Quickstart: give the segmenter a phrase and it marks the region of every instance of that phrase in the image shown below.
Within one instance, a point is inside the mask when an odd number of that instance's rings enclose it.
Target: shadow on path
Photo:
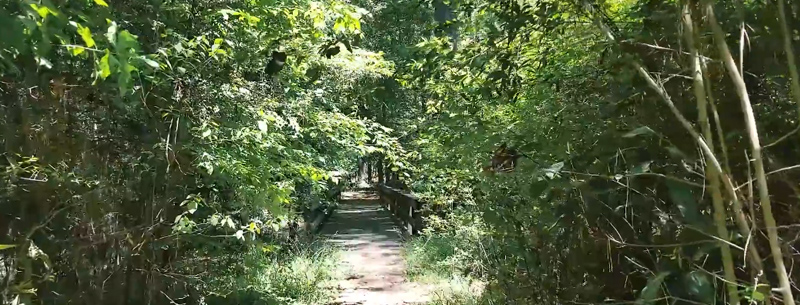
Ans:
[[[330,242],[341,246],[344,250],[342,261],[351,271],[347,279],[338,284],[343,291],[335,304],[393,305],[406,304],[423,304],[428,301],[426,290],[417,284],[408,282],[405,278],[405,266],[402,256],[402,238],[391,217],[390,213],[380,206],[378,195],[368,189],[355,192],[344,192],[338,209],[323,227],[321,232]]]

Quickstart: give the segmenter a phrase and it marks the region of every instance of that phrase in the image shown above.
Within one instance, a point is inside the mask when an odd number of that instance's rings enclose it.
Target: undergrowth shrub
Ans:
[[[219,290],[216,296],[209,298],[208,304],[213,305],[220,304],[255,304],[274,305],[294,304],[303,305],[326,304],[334,297],[337,292],[335,282],[344,277],[344,271],[337,263],[340,257],[339,249],[322,242],[311,242],[292,249],[283,249],[271,247],[254,248],[242,254],[239,260],[240,264],[231,268],[227,266],[217,266],[223,269],[236,270],[210,282],[209,288]]]
[[[484,224],[470,213],[455,213],[443,218],[432,216],[427,218],[428,226],[420,237],[415,238],[406,243],[404,254],[407,265],[407,274],[411,280],[434,286],[431,305],[494,304],[494,298],[484,294],[486,268],[486,245],[488,241]]]

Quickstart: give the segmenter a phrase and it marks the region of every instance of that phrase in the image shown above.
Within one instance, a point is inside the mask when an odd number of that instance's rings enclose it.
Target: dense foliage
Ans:
[[[376,48],[386,48],[388,57],[399,63],[397,77],[412,102],[394,106],[416,115],[385,122],[400,132],[404,146],[419,158],[404,185],[425,198],[431,211],[428,250],[412,248],[412,252],[452,253],[427,268],[456,267],[488,282],[484,301],[505,302],[516,304],[540,304],[622,302],[697,304],[754,302],[791,304],[797,294],[797,199],[797,117],[800,94],[793,51],[797,46],[797,2],[769,1],[515,1],[447,0],[453,19],[437,19],[439,1],[390,1],[374,10],[366,32],[391,40],[373,40]],[[525,154],[512,174],[482,170],[502,142]],[[437,247],[447,237],[456,248]],[[448,27],[459,27],[458,39],[453,39]],[[424,33],[410,42],[403,33]]]
[[[19,304],[190,304],[261,301],[266,303],[325,302],[322,285],[335,276],[325,250],[294,245],[293,220],[332,202],[342,173],[353,172],[412,191],[426,202],[427,236],[409,245],[410,273],[451,273],[486,284],[480,296],[446,299],[442,303],[583,304],[636,302],[646,304],[794,303],[798,290],[798,178],[794,162],[800,153],[800,86],[795,51],[800,43],[800,5],[794,1],[626,0],[356,0],[349,1],[195,0],[110,1],[106,0],[13,0],[0,3],[0,86],[3,132],[0,255],[3,303]],[[521,152],[514,171],[500,172],[487,165],[501,144]]]
[[[295,247],[288,244],[296,216],[333,203],[340,178],[356,166],[357,157],[370,151],[399,151],[381,126],[356,114],[365,85],[392,72],[393,67],[381,55],[354,47],[361,35],[361,9],[339,1],[174,1],[28,0],[0,2],[0,65],[2,101],[2,171],[0,255],[3,304],[198,304],[247,290],[247,284],[280,304],[293,300],[311,300],[318,296],[303,289],[271,289],[252,274],[268,272],[268,261],[277,266],[303,258],[302,254],[287,256]],[[257,258],[270,260],[250,265]],[[305,285],[318,283],[298,278]]]

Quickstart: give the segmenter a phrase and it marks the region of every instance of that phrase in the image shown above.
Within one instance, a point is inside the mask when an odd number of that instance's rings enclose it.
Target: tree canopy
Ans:
[[[3,157],[0,184],[0,274],[3,304],[228,304],[232,296],[257,286],[261,303],[278,304],[300,303],[301,296],[252,280],[254,257],[289,258],[294,225],[320,209],[336,205],[336,191],[359,178],[412,191],[425,203],[426,236],[446,239],[456,270],[487,283],[479,304],[589,304],[634,302],[644,304],[794,304],[797,288],[799,196],[800,81],[795,50],[800,42],[800,4],[794,1],[628,0],[207,0],[114,1],[110,0],[13,0],[0,2],[0,84]]]

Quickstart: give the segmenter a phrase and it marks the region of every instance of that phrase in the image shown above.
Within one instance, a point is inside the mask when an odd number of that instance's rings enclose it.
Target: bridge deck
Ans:
[[[390,213],[381,207],[377,195],[373,191],[343,192],[340,207],[323,227],[321,232],[331,242],[342,246],[344,250],[342,261],[351,271],[347,279],[338,284],[342,291],[336,304],[392,305],[409,304],[423,304],[429,301],[428,288],[407,281],[405,274],[405,265],[402,255],[402,237],[391,217]]]

